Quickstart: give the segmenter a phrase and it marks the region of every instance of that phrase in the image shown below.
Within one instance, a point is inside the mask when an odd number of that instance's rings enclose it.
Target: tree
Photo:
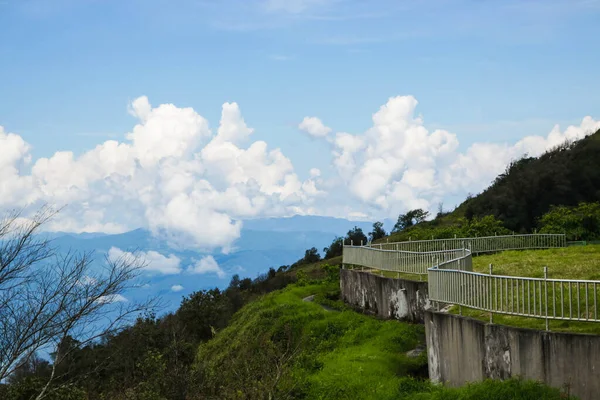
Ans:
[[[317,262],[321,260],[321,258],[319,254],[317,249],[314,247],[311,248],[306,250],[304,255],[303,262],[305,264],[309,264]]]
[[[145,262],[129,252],[113,260],[106,256],[101,266],[94,263],[93,253],[74,253],[60,254],[52,245],[51,241],[37,234],[41,227],[52,219],[59,211],[45,205],[30,218],[21,218],[21,211],[10,212],[0,220],[0,381],[5,379],[25,364],[40,350],[54,351],[55,355],[49,377],[45,381],[36,397],[39,400],[46,396],[53,381],[58,378],[57,367],[69,354],[61,345],[69,337],[84,345],[107,333],[120,330],[134,314],[157,305],[154,300],[142,304],[122,301],[124,292],[135,285],[134,280],[145,266]]]
[[[363,232],[361,228],[360,228],[356,226],[354,228],[348,231],[344,244],[349,245],[354,244],[352,245],[359,246],[362,244],[366,244],[367,240],[366,236]]]
[[[400,214],[392,232],[398,232],[413,226],[426,220],[430,213],[421,209],[415,209],[409,211],[405,214]]]
[[[335,257],[341,256],[343,252],[344,238],[338,237],[336,237],[332,242],[329,247],[325,247],[323,250],[324,254],[325,252],[324,259],[329,259]]]
[[[384,237],[386,236],[386,232],[383,228],[383,223],[378,221],[373,224],[373,231],[369,233],[369,237],[370,241],[374,241]]]

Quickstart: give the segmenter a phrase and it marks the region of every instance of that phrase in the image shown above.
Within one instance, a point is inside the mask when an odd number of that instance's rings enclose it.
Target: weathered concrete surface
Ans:
[[[579,397],[583,400],[596,400],[600,398],[600,336],[549,332],[517,328],[501,325],[492,325],[476,320],[455,315],[426,311],[425,320],[430,379],[435,382],[445,382],[450,385],[459,386],[471,381],[478,381],[488,378],[503,379],[519,376],[540,381],[557,388],[570,387],[570,393]]]
[[[427,283],[401,279],[388,278],[357,270],[340,269],[340,286],[343,301],[353,306],[382,317],[420,323],[424,322],[424,311],[430,307]]]

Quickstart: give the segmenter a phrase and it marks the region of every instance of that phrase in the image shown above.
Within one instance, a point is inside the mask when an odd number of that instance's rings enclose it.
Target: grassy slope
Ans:
[[[338,281],[301,286],[292,285],[281,291],[270,294],[244,307],[235,317],[231,324],[213,339],[200,347],[198,354],[199,368],[214,373],[210,380],[214,382],[227,382],[227,388],[208,387],[227,396],[236,393],[257,393],[276,386],[273,392],[279,398],[290,396],[314,399],[391,399],[397,397],[400,377],[412,371],[423,371],[426,360],[424,355],[417,359],[410,359],[403,353],[414,348],[424,340],[424,330],[422,326],[405,324],[395,321],[380,321],[354,312],[339,304],[340,312],[325,311],[319,304],[302,301],[304,297],[314,294],[323,297],[329,293],[337,294]],[[286,348],[298,349],[292,359],[283,367],[284,374],[276,384],[272,380],[272,375],[278,373],[276,368],[245,376],[230,377],[230,371],[243,371],[246,361],[257,357],[275,365]],[[264,363],[251,369],[256,372],[265,367]]]
[[[493,274],[498,275],[504,275],[534,277],[539,278],[543,277],[543,267],[548,266],[548,274],[549,278],[568,279],[600,280],[600,245],[590,245],[586,246],[575,246],[555,249],[522,251],[509,251],[488,255],[484,255],[473,258],[473,267],[475,271],[489,273],[489,263],[493,264]]]
[[[550,278],[565,279],[600,280],[600,245],[589,245],[587,246],[576,246],[558,249],[519,251],[510,251],[489,255],[474,257],[473,262],[473,267],[475,271],[487,273],[489,269],[489,263],[493,264],[493,275],[521,276],[539,278],[543,277],[543,267],[548,265]],[[549,329],[555,331],[600,334],[600,322],[582,322],[554,321],[550,320]],[[494,314],[494,323],[543,330],[545,329],[545,320],[541,319]],[[470,309],[463,308],[463,315],[469,316],[485,321],[489,321],[489,313]],[[450,312],[458,313],[458,307],[454,306]]]
[[[199,398],[240,399],[277,398],[330,399],[381,399],[464,400],[485,398],[491,400],[519,399],[530,400],[543,398],[549,400],[565,399],[558,391],[536,383],[515,380],[503,382],[484,382],[457,389],[444,388],[413,377],[426,375],[426,353],[414,359],[404,353],[424,343],[424,326],[377,319],[351,311],[339,301],[339,282],[333,277],[329,280],[314,281],[306,285],[296,284],[265,296],[247,305],[235,315],[229,326],[220,332],[210,341],[200,346],[195,367]],[[320,266],[316,265],[303,266],[299,269],[323,276]],[[320,303],[336,308],[338,311],[325,311]],[[314,302],[302,301],[308,295],[316,295]],[[335,264],[337,260],[328,260],[327,264]]]

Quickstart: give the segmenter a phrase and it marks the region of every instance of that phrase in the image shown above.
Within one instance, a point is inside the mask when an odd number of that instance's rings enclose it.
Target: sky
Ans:
[[[299,214],[325,215],[355,219],[395,218],[401,212],[420,207],[435,212],[440,203],[450,210],[468,194],[483,191],[508,163],[526,154],[536,156],[567,139],[578,139],[600,128],[600,80],[597,73],[600,57],[600,0],[541,1],[235,0],[0,0],[0,211],[24,207],[30,211],[44,202],[66,207],[47,229],[64,231],[117,233],[144,226],[160,237],[198,250],[228,249],[239,235],[244,219]]]

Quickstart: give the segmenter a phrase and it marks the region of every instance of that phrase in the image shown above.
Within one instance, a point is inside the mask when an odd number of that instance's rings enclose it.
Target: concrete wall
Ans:
[[[423,323],[425,310],[430,307],[427,282],[423,282],[382,277],[368,272],[357,270],[342,269],[340,275],[340,283],[342,298],[347,303],[366,312],[372,313],[384,318],[397,319],[406,321]]]
[[[426,311],[425,319],[430,379],[435,382],[444,382],[453,386],[460,386],[469,381],[478,381],[488,378],[503,379],[519,376],[544,382],[559,389],[569,384],[571,393],[585,400],[595,400],[600,398],[600,336],[540,331],[510,327],[502,325],[492,325],[476,320],[455,315]]]

